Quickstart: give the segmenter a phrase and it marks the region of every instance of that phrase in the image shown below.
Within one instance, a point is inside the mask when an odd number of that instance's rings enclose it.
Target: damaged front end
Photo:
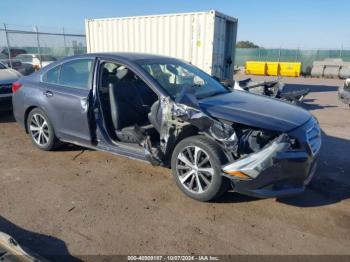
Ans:
[[[155,149],[151,146],[150,140],[146,138],[143,144],[151,164],[164,164],[178,142],[186,131],[195,135],[202,134],[215,141],[222,149],[226,156],[227,162],[223,164],[221,174],[230,180],[233,187],[236,192],[258,197],[280,197],[299,193],[303,191],[306,185],[311,179],[316,168],[316,150],[313,155],[304,147],[298,144],[297,140],[290,137],[287,133],[270,131],[230,122],[212,117],[199,107],[199,103],[193,93],[184,91],[175,102],[169,98],[162,98],[159,103],[160,127],[160,145]],[[312,119],[308,123],[307,130],[312,124],[315,129],[311,131],[310,135],[320,137],[320,131],[316,122]],[[306,133],[310,131],[300,131]]]
[[[313,157],[303,150],[292,150],[292,141],[287,134],[282,134],[276,138],[260,150],[234,162],[226,165],[222,166],[223,175],[227,177],[231,180],[235,191],[244,194],[256,197],[280,197],[292,195],[300,193],[304,191],[307,184],[311,181],[316,169],[316,162]]]
[[[180,98],[173,102],[169,97],[164,97],[160,100],[157,111],[159,115],[159,121],[160,145],[154,149],[148,136],[144,136],[140,143],[145,149],[145,153],[148,160],[154,165],[166,165],[166,161],[169,157],[178,140],[184,135],[192,134],[193,135],[200,133],[208,136],[220,143],[227,151],[234,151],[235,146],[237,146],[236,134],[232,126],[215,119],[201,111],[197,100],[191,92],[184,91]],[[229,154],[229,159],[233,160],[232,156]]]

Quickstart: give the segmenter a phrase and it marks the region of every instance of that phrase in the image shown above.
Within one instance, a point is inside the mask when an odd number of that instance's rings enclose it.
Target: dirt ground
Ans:
[[[85,255],[112,254],[299,254],[350,254],[350,108],[337,99],[337,87],[342,80],[284,78],[284,82],[295,85],[307,85],[312,91],[307,97],[305,107],[319,119],[323,132],[323,143],[317,172],[306,192],[298,196],[284,199],[254,199],[229,192],[214,203],[199,203],[187,197],[176,187],[169,170],[126,158],[73,146],[66,146],[55,152],[46,152],[36,149],[21,128],[7,112],[0,115],[0,230],[10,234],[23,244],[41,255],[54,254],[70,255],[72,259]]]

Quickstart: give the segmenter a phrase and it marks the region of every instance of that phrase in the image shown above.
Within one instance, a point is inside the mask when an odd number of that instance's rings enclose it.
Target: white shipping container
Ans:
[[[210,74],[223,79],[232,79],[235,55],[235,49],[238,20],[213,10],[207,12],[185,13],[160,15],[96,19],[86,19],[85,24],[86,29],[87,47],[88,52],[136,52],[156,54],[174,57],[184,60],[193,64]]]

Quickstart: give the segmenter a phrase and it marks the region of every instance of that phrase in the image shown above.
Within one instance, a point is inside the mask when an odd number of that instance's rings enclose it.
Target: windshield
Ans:
[[[194,88],[195,96],[199,99],[220,94],[229,92],[228,90],[210,76],[194,66],[178,61],[171,60],[171,61],[142,62],[140,64],[164,89],[174,100],[181,94],[181,91],[185,88],[192,87]]]
[[[1,63],[0,64],[0,71],[2,69],[6,69],[6,66]]]

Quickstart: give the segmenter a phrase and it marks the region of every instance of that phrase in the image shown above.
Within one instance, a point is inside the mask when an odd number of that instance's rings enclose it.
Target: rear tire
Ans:
[[[206,202],[219,197],[228,190],[228,179],[221,175],[221,165],[225,163],[226,158],[222,150],[215,142],[208,138],[203,136],[192,136],[183,140],[178,144],[176,146],[173,152],[171,162],[173,176],[179,188],[188,196],[196,200]]]
[[[27,129],[33,143],[36,146],[40,149],[46,151],[50,151],[55,149],[59,145],[59,141],[56,136],[52,125],[48,117],[44,111],[38,108],[34,108],[29,114],[27,118]]]

